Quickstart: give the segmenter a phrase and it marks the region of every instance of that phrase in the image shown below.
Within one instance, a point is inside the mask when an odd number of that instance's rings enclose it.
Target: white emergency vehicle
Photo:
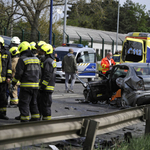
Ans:
[[[73,49],[77,64],[78,70],[78,74],[80,78],[85,78],[89,81],[93,80],[96,76],[96,74],[95,72],[97,67],[96,66],[96,54],[94,49],[92,48],[85,47],[81,44],[70,44],[66,43],[68,44],[64,44],[60,47],[57,47],[55,50],[55,54],[56,52],[60,61],[58,63],[57,61],[57,66],[56,79],[65,80],[65,74],[66,73],[62,72],[62,61],[64,56],[68,54],[70,48],[72,48]]]

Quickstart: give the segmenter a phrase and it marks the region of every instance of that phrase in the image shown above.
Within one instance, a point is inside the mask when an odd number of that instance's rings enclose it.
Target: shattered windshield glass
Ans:
[[[129,61],[138,62],[142,60],[143,51],[142,47],[142,43],[138,42],[130,41],[128,40],[124,45],[122,56],[123,61]]]
[[[146,66],[142,66],[144,67],[134,67],[134,69],[137,75],[150,75],[150,67]]]

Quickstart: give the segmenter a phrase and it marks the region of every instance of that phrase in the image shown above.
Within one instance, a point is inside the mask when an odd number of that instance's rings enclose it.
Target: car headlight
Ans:
[[[124,82],[123,78],[120,77],[116,79],[116,84],[121,88],[122,87]]]
[[[145,89],[144,86],[144,82],[145,81],[141,80],[137,82],[136,85],[136,89],[139,90],[144,90]]]

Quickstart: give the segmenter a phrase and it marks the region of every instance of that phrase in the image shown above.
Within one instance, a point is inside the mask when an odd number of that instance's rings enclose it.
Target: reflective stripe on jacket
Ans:
[[[101,63],[102,69],[102,73],[104,74],[109,70],[110,64],[107,57],[106,57],[102,59]],[[111,64],[115,65],[116,64],[114,60],[112,58],[111,60]]]
[[[36,57],[31,57],[21,56],[18,61],[18,63],[16,67],[16,72],[15,76],[12,81],[12,84],[15,85],[18,81],[18,79],[21,83],[20,87],[36,89],[40,88],[39,87],[39,79],[41,70],[40,66],[40,62],[38,58]]]
[[[40,89],[43,90],[47,91],[48,92],[52,92],[54,91],[55,81],[56,64],[56,63],[57,62],[48,55],[47,54],[44,60],[41,60],[41,66],[42,74],[40,82]]]
[[[7,81],[6,80],[6,78],[11,78],[12,74],[11,58],[11,56],[9,52],[5,50],[2,49],[1,53],[0,54],[0,83]]]

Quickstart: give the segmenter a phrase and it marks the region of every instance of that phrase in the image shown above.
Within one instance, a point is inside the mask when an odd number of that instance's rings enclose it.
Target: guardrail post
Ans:
[[[144,107],[144,111],[145,115],[144,114],[144,119],[146,119],[146,121],[145,134],[146,134],[150,133],[150,106],[145,108]]]
[[[81,131],[82,129],[82,133],[80,132],[82,136],[85,136],[86,134],[86,138],[83,146],[83,150],[93,150],[94,142],[95,142],[96,132],[98,128],[99,124],[100,123],[93,120],[84,120],[83,124],[81,125],[83,125]]]

